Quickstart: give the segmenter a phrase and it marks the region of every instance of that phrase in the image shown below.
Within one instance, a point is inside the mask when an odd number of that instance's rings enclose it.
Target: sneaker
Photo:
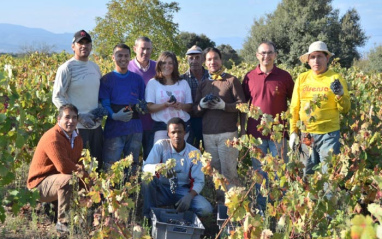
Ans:
[[[69,232],[69,229],[67,223],[65,223],[57,222],[56,227],[57,232],[65,233]]]

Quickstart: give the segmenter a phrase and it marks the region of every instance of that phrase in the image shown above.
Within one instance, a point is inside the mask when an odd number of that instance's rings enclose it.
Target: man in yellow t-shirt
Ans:
[[[306,168],[305,173],[312,174],[313,172],[312,168],[324,160],[332,149],[334,154],[340,153],[340,145],[339,140],[340,134],[339,130],[340,128],[339,113],[348,113],[350,106],[350,97],[347,88],[347,83],[342,76],[327,68],[330,57],[335,55],[328,50],[326,43],[320,41],[315,41],[309,47],[309,52],[299,57],[302,63],[308,63],[312,69],[299,75],[295,83],[290,108],[292,116],[290,133],[291,132],[289,145],[293,150],[295,141],[298,136],[299,131],[301,131],[302,142],[303,146],[312,147],[312,151],[306,162]],[[325,95],[325,99],[321,102],[321,106],[317,108],[308,116],[305,109],[309,108],[309,103],[315,95]],[[301,121],[305,128],[300,130],[297,126],[297,121]],[[324,173],[328,170],[326,166],[321,169]],[[312,115],[316,119],[313,121],[308,120]]]

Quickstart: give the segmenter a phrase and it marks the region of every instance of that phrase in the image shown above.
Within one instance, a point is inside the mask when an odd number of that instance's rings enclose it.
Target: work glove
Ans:
[[[340,96],[342,96],[344,93],[343,87],[339,80],[337,79],[336,79],[331,83],[330,87],[334,94]]]
[[[211,109],[224,110],[225,108],[225,103],[220,97],[216,97],[218,98],[212,101],[211,102],[211,107],[210,107]]]
[[[133,115],[133,111],[130,111],[124,112],[125,109],[123,107],[121,110],[116,113],[113,113],[112,118],[113,120],[124,121],[122,122],[127,122],[131,120]]]
[[[297,133],[293,132],[290,136],[289,143],[290,149],[294,150],[292,149],[294,149],[294,145],[296,140],[298,136]]]
[[[205,100],[206,97],[203,97],[200,101],[199,106],[203,109],[209,109],[210,107],[210,101]]]
[[[78,119],[78,121],[86,128],[91,128],[95,126],[96,124],[94,120],[92,119],[94,119],[94,115],[90,113],[86,113],[84,114],[79,114]]]
[[[177,208],[175,209],[179,212],[183,212],[186,211],[190,208],[191,202],[193,198],[193,195],[190,193],[187,194],[180,199],[175,205]]]

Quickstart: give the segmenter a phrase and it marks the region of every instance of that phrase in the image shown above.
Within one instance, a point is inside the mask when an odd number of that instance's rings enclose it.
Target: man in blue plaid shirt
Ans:
[[[192,98],[193,102],[195,102],[195,97],[197,89],[200,83],[209,77],[208,71],[204,69],[203,65],[204,61],[203,52],[201,48],[195,45],[186,51],[187,61],[188,59],[189,68],[185,74],[181,75],[181,78],[186,80],[191,88]],[[202,130],[202,117],[197,117],[191,113],[191,120],[190,118],[191,128],[190,133],[187,142],[197,148],[199,148],[200,141],[204,140],[203,139]]]

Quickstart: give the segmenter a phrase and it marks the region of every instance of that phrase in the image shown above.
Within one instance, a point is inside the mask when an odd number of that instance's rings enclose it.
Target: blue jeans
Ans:
[[[271,153],[273,157],[279,156],[279,157],[283,159],[285,163],[289,163],[289,159],[287,156],[287,151],[288,147],[287,145],[287,141],[284,137],[280,143],[270,140],[262,139],[262,144],[257,146],[265,154],[267,154],[269,149],[269,153]],[[260,184],[256,184],[256,195],[257,203],[258,207],[264,211],[266,210],[266,206],[267,198],[263,196],[260,192],[260,188],[261,186]],[[254,170],[258,170],[258,172],[262,175],[265,180],[266,178],[266,185],[268,185],[268,174],[261,169],[261,163],[258,159],[254,158],[252,158],[252,165]]]
[[[142,136],[142,140],[143,156],[143,160],[146,160],[153,146],[154,142],[154,133],[156,133],[152,130],[144,130]]]
[[[104,144],[103,152],[104,160],[104,169],[109,170],[112,164],[120,160],[122,153],[125,158],[131,154],[133,155],[133,172],[135,172],[137,167],[139,164],[139,154],[141,146],[142,138],[142,133],[136,133],[128,135],[105,139]]]
[[[149,184],[145,183],[142,183],[142,191],[144,200],[143,211],[143,215],[148,218],[150,218],[150,208],[155,207],[175,205],[183,196],[189,193],[190,188],[186,186],[180,187],[177,188],[175,194],[171,193],[169,185],[164,184],[160,182],[158,178],[154,176],[154,178]],[[196,214],[201,217],[211,214],[213,209],[210,203],[202,196],[198,194],[192,199],[190,209]]]
[[[312,138],[312,151],[311,155],[307,154],[303,160],[306,160],[306,174],[314,174],[313,167],[324,161],[328,155],[330,150],[333,150],[333,154],[340,154],[340,145],[339,141],[340,135],[340,130],[322,134],[311,134]],[[327,173],[327,166],[322,168],[323,173]]]

